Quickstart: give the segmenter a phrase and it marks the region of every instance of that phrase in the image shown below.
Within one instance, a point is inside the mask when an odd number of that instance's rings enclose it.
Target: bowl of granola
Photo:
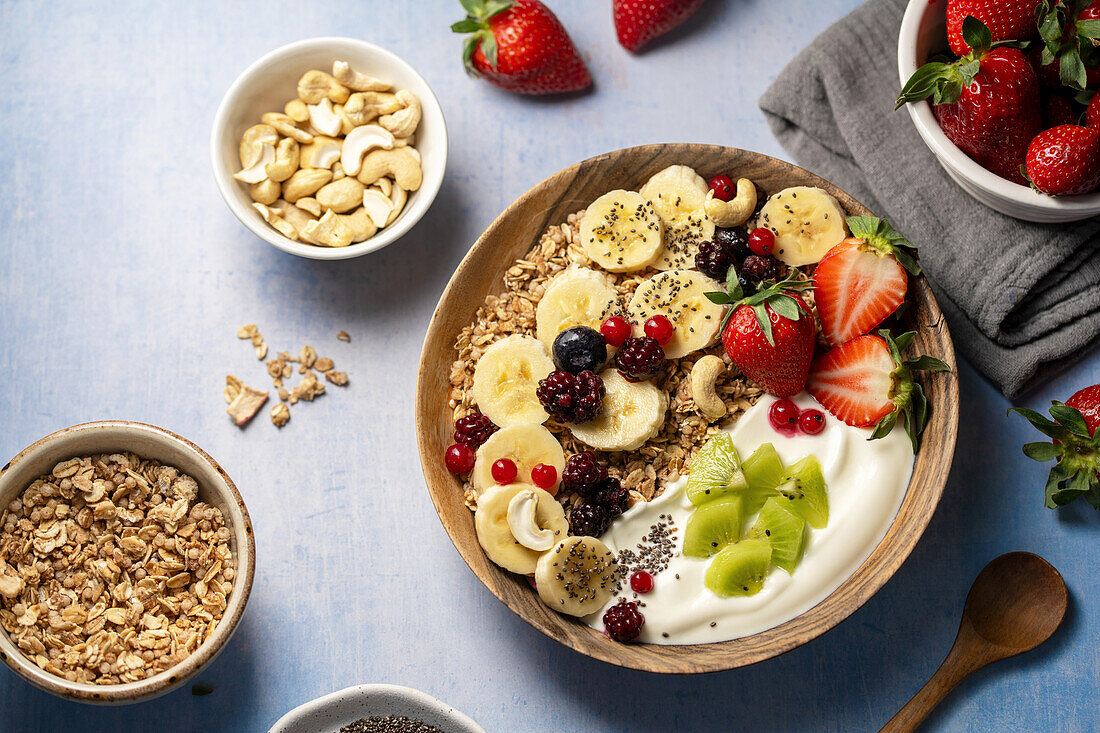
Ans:
[[[533,627],[581,653],[621,666],[666,673],[710,672],[751,664],[808,642],[852,614],[892,576],[919,540],[942,494],[954,451],[959,405],[951,339],[910,243],[843,191],[794,165],[752,152],[712,145],[664,144],[624,149],[583,161],[542,181],[504,211],[469,251],[440,299],[428,331],[419,367],[416,415],[422,469],[439,517],[461,556],[492,593]]]
[[[0,660],[26,681],[52,694],[86,703],[126,704],[154,698],[183,684],[219,654],[235,630],[248,601],[254,574],[254,540],[250,518],[236,486],[214,459],[187,439],[159,427],[130,421],[103,421],[80,424],[55,432],[27,447],[0,469]]]

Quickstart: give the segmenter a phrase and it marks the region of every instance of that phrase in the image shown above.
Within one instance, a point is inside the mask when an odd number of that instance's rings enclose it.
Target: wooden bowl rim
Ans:
[[[498,578],[526,586],[526,581],[491,564],[476,541],[468,547],[456,539],[455,525],[443,507],[442,492],[460,491],[453,483],[445,487],[433,486],[430,476],[441,455],[429,447],[428,426],[442,416],[428,414],[426,391],[438,387],[438,372],[428,364],[433,343],[445,342],[452,353],[456,334],[441,334],[444,309],[497,229],[513,216],[525,211],[532,199],[551,186],[587,167],[629,155],[662,153],[670,149],[743,156],[757,163],[775,165],[805,185],[821,187],[836,196],[850,214],[870,214],[869,209],[838,187],[794,164],[756,152],[710,144],[666,143],[628,147],[591,157],[563,169],[535,184],[498,215],[461,260],[439,300],[428,328],[418,368],[415,420],[422,469],[435,510],[455,548],[483,585],[518,616],[545,635],[585,655],[618,666],[659,673],[690,674],[716,672],[744,666],[783,654],[827,632],[856,611],[892,577],[911,553],[929,523],[945,487],[954,452],[958,420],[958,388],[956,358],[948,327],[924,275],[910,279],[917,284],[919,304],[929,317],[918,331],[917,343],[930,337],[939,349],[938,355],[952,367],[950,372],[918,375],[930,397],[931,418],[914,462],[914,476],[930,438],[939,438],[938,452],[925,460],[933,461],[930,484],[915,487],[912,477],[901,506],[884,536],[861,565],[823,600],[791,620],[756,634],[727,641],[687,645],[618,644],[578,620],[547,610],[531,591],[529,607],[501,592]],[[913,488],[921,493],[922,504],[915,504]],[[463,521],[473,522],[473,513],[467,510]],[[909,531],[898,538],[903,526]]]

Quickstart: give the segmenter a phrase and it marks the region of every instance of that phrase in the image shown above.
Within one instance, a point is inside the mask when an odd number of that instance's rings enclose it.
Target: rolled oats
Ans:
[[[279,402],[271,409],[271,421],[278,427],[282,427],[287,424],[290,418],[290,410],[284,402]]]

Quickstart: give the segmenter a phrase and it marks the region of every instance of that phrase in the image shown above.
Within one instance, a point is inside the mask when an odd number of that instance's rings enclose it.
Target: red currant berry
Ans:
[[[500,485],[506,485],[511,483],[516,479],[518,471],[516,464],[511,459],[502,458],[494,462],[491,468],[491,473],[494,480]]]
[[[645,594],[651,592],[653,588],[654,582],[653,576],[648,572],[644,570],[640,570],[634,572],[630,577],[630,586],[633,591],[641,594]]]
[[[722,201],[729,201],[735,196],[735,185],[732,179],[728,175],[720,174],[711,178],[708,184],[710,190],[714,192],[714,197]]]
[[[631,323],[624,318],[617,316],[613,316],[606,319],[602,324],[600,330],[606,341],[611,347],[619,347],[631,335],[632,329]]]
[[[801,413],[798,420],[799,427],[802,432],[809,435],[816,435],[822,432],[826,423],[824,414],[820,411],[811,409]]]
[[[467,473],[473,469],[475,461],[475,450],[464,444],[452,444],[445,452],[445,463],[447,470],[454,474]]]
[[[769,420],[776,431],[789,436],[798,430],[800,411],[793,401],[783,398],[773,403],[769,409]]]
[[[540,463],[533,467],[531,471],[531,480],[538,487],[548,491],[552,494],[557,493],[550,490],[556,486],[558,478],[558,473],[555,467],[550,465]]]
[[[644,325],[643,329],[646,335],[657,340],[659,344],[663,345],[667,343],[673,335],[674,329],[673,325],[669,319],[663,315],[656,315],[647,320]]]
[[[750,233],[748,243],[749,247],[755,254],[763,256],[768,255],[774,250],[775,244],[775,234],[769,229],[760,227],[755,229]]]

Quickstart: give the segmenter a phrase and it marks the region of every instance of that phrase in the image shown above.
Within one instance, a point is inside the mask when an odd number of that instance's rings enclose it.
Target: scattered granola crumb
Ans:
[[[290,418],[290,410],[284,402],[279,402],[271,409],[271,419],[274,425],[280,428],[287,424]]]
[[[307,371],[299,384],[292,389],[291,394],[291,404],[293,404],[299,399],[303,399],[307,401],[311,401],[325,392],[325,385],[318,381],[315,373],[311,371]]]
[[[240,339],[250,339],[259,332],[258,331],[256,324],[247,324],[247,325],[240,327],[237,332],[237,337]]]
[[[258,390],[250,386],[242,384],[241,390],[230,404],[226,411],[238,426],[242,426],[248,423],[268,398],[268,392]]]
[[[349,334],[345,331],[342,330],[338,332],[336,337],[339,341],[350,342],[351,338]]]
[[[331,370],[324,373],[325,379],[337,386],[346,386],[349,380],[347,373],[340,371]]]
[[[308,369],[312,368],[317,358],[317,354],[314,348],[310,344],[302,347],[299,357],[300,366],[299,373],[304,374]]]
[[[254,347],[257,358],[262,361],[266,358],[268,350],[266,343],[261,343]]]
[[[320,357],[314,363],[314,368],[319,371],[323,372],[327,372],[335,368],[333,360],[327,357]]]
[[[278,388],[278,395],[280,400],[284,402],[288,400],[290,397],[289,391],[280,385]]]

